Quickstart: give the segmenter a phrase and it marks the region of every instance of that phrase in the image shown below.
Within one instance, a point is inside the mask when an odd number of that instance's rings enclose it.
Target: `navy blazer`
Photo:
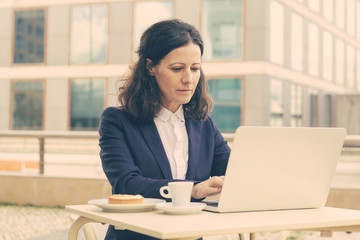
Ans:
[[[99,134],[100,134],[99,145],[101,149],[100,153],[103,169],[112,187],[113,194],[140,194],[147,198],[162,198],[159,192],[160,187],[167,185],[168,182],[173,181],[170,165],[168,160],[154,121],[143,122],[136,119],[126,112],[116,107],[110,107],[105,109],[100,119]],[[224,175],[228,161],[230,150],[228,145],[210,117],[203,121],[196,121],[189,119],[185,119],[186,128],[188,136],[189,146],[189,153],[188,168],[186,176],[186,180],[198,182],[206,180],[211,176],[219,176]],[[125,237],[132,232],[126,231],[115,231],[109,228],[107,239],[139,239],[143,239],[138,236]]]

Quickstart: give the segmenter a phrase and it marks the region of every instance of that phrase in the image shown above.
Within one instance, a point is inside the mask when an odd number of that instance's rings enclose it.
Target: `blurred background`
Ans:
[[[359,98],[360,84],[360,0],[155,0],[96,0],[41,0],[2,0],[0,4],[0,53],[0,99],[0,130],[22,130],[97,131],[100,113],[106,106],[116,105],[116,81],[136,59],[135,54],[141,34],[152,23],[164,19],[179,18],[196,26],[202,34],[205,44],[203,67],[207,77],[215,106],[212,116],[222,132],[233,132],[240,125],[302,126],[321,127],[346,127],[349,134],[360,134]]]
[[[178,18],[196,26],[201,32],[205,45],[205,51],[202,64],[214,103],[212,117],[222,133],[231,142],[234,131],[240,125],[319,127],[345,127],[348,134],[331,193],[333,203],[346,202],[348,207],[357,208],[353,203],[360,193],[360,0],[0,0],[0,202],[51,206],[85,202],[89,199],[108,194],[110,190],[100,165],[97,130],[100,116],[105,107],[118,105],[116,98],[119,77],[128,71],[130,65],[136,61],[136,52],[141,34],[151,24],[160,20]],[[26,197],[13,191],[17,188],[31,194]],[[49,200],[52,190],[55,196],[61,190],[61,196],[53,197]],[[46,188],[47,196],[42,195]]]

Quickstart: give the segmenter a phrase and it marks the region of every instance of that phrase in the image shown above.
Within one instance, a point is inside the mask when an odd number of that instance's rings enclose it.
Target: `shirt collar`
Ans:
[[[185,120],[184,116],[183,107],[181,104],[179,108],[175,113],[173,113],[167,109],[161,106],[161,108],[159,112],[155,117],[163,121],[169,121],[172,116],[174,115],[182,122],[186,121]]]

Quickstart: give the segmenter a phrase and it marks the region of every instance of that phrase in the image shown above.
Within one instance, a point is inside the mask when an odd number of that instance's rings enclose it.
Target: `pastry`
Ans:
[[[144,199],[144,197],[138,194],[138,195],[120,194],[116,194],[111,196],[108,198],[108,203],[111,204],[139,204],[143,203]]]

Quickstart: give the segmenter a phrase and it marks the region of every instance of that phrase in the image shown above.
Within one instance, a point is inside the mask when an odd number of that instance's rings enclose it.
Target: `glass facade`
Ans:
[[[334,2],[332,1],[327,1],[326,4],[323,4],[323,15],[326,20],[330,22],[334,21],[333,20],[333,14]]]
[[[353,47],[349,45],[348,45],[346,49],[346,78],[347,84],[346,82],[347,87],[354,89],[355,85],[355,52]]]
[[[360,67],[357,67],[356,68],[356,86],[358,91],[360,91]],[[357,50],[357,55],[356,59],[357,65],[358,66],[360,65],[360,49],[358,52]]]
[[[105,79],[75,79],[71,81],[71,109],[70,124],[71,130],[97,130],[99,123],[100,116],[104,108]]]
[[[13,63],[17,64],[21,64],[44,63],[45,34],[45,10],[40,9],[38,10],[31,10],[15,11],[14,14],[14,42]]]
[[[319,27],[316,25],[312,23],[311,22],[308,26],[308,60],[308,64],[307,69],[308,67],[308,72],[310,75],[317,76],[319,75],[319,52],[320,54],[319,48],[320,50],[319,43]]]
[[[303,94],[302,87],[298,85],[291,85],[291,90],[290,109],[291,117],[290,126],[296,126],[298,127],[303,126]]]
[[[278,64],[283,64],[284,60],[284,6],[275,1],[271,1],[270,4],[270,48],[269,53],[270,57],[269,58],[271,62]]]
[[[310,99],[308,107],[310,108],[310,124],[309,122],[310,127],[318,127],[319,125],[319,98],[318,91],[314,90],[309,90],[309,99]]]
[[[335,64],[335,71],[336,73],[335,78],[335,82],[340,85],[344,85],[345,80],[344,78],[345,56],[345,50],[344,43],[342,40],[338,39],[336,39],[336,43],[335,45],[336,49]]]
[[[360,91],[360,47],[360,0],[270,0],[264,5],[253,0],[246,8],[246,0],[201,0],[195,5],[173,0],[137,0],[100,2],[77,0],[70,4],[65,2],[53,5],[50,0],[45,0],[40,4],[34,1],[25,6],[14,3],[13,7],[3,10],[5,15],[1,18],[9,27],[0,26],[5,31],[2,35],[3,49],[9,49],[7,53],[1,54],[0,61],[6,73],[1,79],[9,82],[19,79],[25,82],[33,82],[32,79],[49,79],[43,86],[51,89],[56,86],[62,89],[61,95],[68,97],[69,81],[71,86],[71,101],[62,107],[64,119],[70,121],[58,125],[62,128],[69,128],[73,130],[96,129],[98,116],[104,107],[113,103],[109,95],[117,89],[105,88],[108,80],[110,84],[136,60],[135,54],[141,35],[147,27],[157,21],[175,18],[183,19],[199,28],[205,43],[203,62],[204,69],[211,69],[206,73],[214,103],[213,117],[223,132],[232,132],[241,123],[241,119],[258,124],[280,125],[284,126],[325,125],[330,122],[328,113],[334,104],[324,96],[350,91]],[[55,124],[44,125],[42,117],[37,124],[22,123],[19,114],[26,111],[17,109],[20,100],[14,98],[19,94],[16,89],[18,85],[14,84],[14,92],[8,104],[7,117],[13,125],[6,119],[6,128],[31,128],[35,126],[52,129]],[[53,65],[71,71],[58,73],[50,73],[44,70],[44,75],[12,77],[9,73],[14,70],[7,67],[13,63],[21,70],[21,64],[36,64],[43,63],[44,66],[25,66],[34,69]],[[256,91],[258,88],[267,95],[247,99],[242,108],[241,92]],[[53,111],[59,105],[48,100],[46,109]],[[246,90],[242,82],[247,77],[251,82]],[[98,63],[96,73],[92,74],[92,65]],[[4,83],[3,88],[11,91],[9,83]],[[41,115],[52,120],[51,113]],[[72,64],[82,64],[85,66],[68,66]],[[264,109],[260,115],[252,114]],[[27,93],[23,96],[29,97],[34,95]],[[64,24],[59,17],[64,15]],[[244,40],[244,35],[248,40],[248,46]],[[88,79],[92,77],[98,77],[104,79]]]
[[[308,95],[310,99],[309,103],[310,115],[310,127],[332,127],[331,117],[332,111],[332,104],[331,95],[327,94],[319,94],[319,92],[315,90],[311,90]]]
[[[214,102],[213,113],[212,111],[211,116],[217,126],[221,132],[234,132],[241,124],[241,113],[242,91],[242,83],[241,79],[212,79],[208,81],[210,94]]]
[[[345,1],[341,0],[335,0],[335,12],[336,20],[335,22],[336,26],[340,28],[340,29],[344,29],[345,21]]]
[[[107,55],[108,17],[108,6],[103,4],[104,5],[85,5],[72,7],[71,18],[71,41],[70,60],[72,64],[102,63],[106,62]]]
[[[323,96],[323,111],[324,109],[323,116],[323,120],[322,127],[330,127],[332,126],[331,117],[332,106],[331,95],[327,95],[329,94]]]
[[[356,6],[356,38],[359,42],[360,40],[360,1],[357,1]]]
[[[320,0],[310,0],[309,2],[308,0],[308,5],[311,10],[315,12],[319,12],[320,6]]]
[[[34,81],[30,82],[26,81],[17,81],[12,84],[13,91],[12,92],[12,129],[17,130],[39,130],[43,129],[43,97],[44,85],[42,81]]]
[[[355,4],[355,0],[347,0],[346,3],[346,30],[349,35],[353,37],[355,36],[355,11],[356,9]]]
[[[323,33],[323,38],[322,43],[323,41],[322,48],[322,59],[323,63],[322,74],[323,79],[330,82],[331,81],[334,79],[333,74],[333,38],[331,34],[329,32],[325,31]]]
[[[303,39],[303,31],[299,31],[299,29],[303,29],[303,19],[297,14],[292,13],[291,18],[291,47],[292,51],[291,58],[291,67],[295,70],[302,71],[303,69]]]
[[[134,3],[134,28],[133,32],[134,32],[133,38],[134,54],[133,59],[137,58],[135,54],[138,48],[140,42],[140,38],[143,32],[151,25],[156,22],[173,18],[173,1],[138,1]],[[148,11],[151,9],[156,9],[156,11]]]
[[[202,35],[206,47],[204,53],[204,60],[230,59],[242,59],[243,55],[243,0],[203,0],[202,29]]]
[[[283,116],[284,112],[283,95],[283,90],[282,81],[274,79],[270,79],[270,97],[271,95],[270,102],[270,126],[282,126],[284,125]]]
[[[332,126],[334,118],[342,118],[332,113],[334,106],[332,95],[338,95],[332,89],[338,88],[347,91],[360,90],[360,71],[358,67],[360,63],[358,39],[360,35],[360,0],[333,0],[329,1],[321,0],[301,1],[301,7],[294,3],[272,0],[269,3],[269,43],[268,56],[271,63],[277,64],[291,77],[280,79],[284,82],[289,82],[289,88],[283,88],[284,101],[283,124],[291,126]],[[276,86],[274,81],[270,82],[270,125],[279,125],[274,119],[274,106],[276,97],[281,90],[281,86]],[[319,84],[311,85],[317,81]],[[307,89],[312,89],[308,94]],[[324,84],[320,85],[323,80]]]

